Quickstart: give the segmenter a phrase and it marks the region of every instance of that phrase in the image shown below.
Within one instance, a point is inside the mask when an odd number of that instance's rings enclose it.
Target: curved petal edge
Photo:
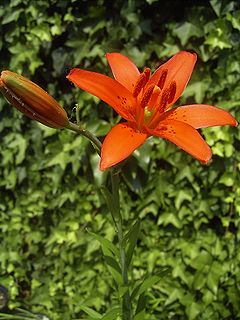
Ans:
[[[222,126],[224,125],[237,126],[238,124],[235,118],[228,112],[222,109],[213,106],[202,104],[194,104],[192,105],[186,105],[175,108],[168,111],[164,114],[160,120],[175,120],[187,123],[196,129],[200,128],[204,128],[214,126]]]
[[[101,156],[100,169],[103,171],[116,164],[124,160],[134,152],[138,147],[144,143],[148,136],[146,133],[137,132],[129,123],[126,122],[115,125],[117,126],[113,127],[107,135],[103,143],[101,151]]]
[[[172,120],[166,120],[161,122],[157,128],[151,131],[151,135],[152,134],[156,136],[161,137],[173,143],[194,157],[202,163],[206,164],[210,161],[212,154],[211,149],[202,137],[197,130],[188,124],[180,121]]]
[[[140,74],[140,73],[137,67],[129,58],[124,55],[120,53],[108,53],[107,52],[106,57],[111,68],[114,78],[130,91],[132,92],[134,85],[138,78]]]
[[[133,120],[132,114],[135,107],[136,102],[132,95],[130,91],[128,90],[122,85],[117,81],[107,76],[103,75],[99,73],[88,71],[76,68],[75,68],[70,71],[67,77],[68,81],[69,80],[82,89],[96,96],[105,102],[109,105],[122,117],[127,120]]]

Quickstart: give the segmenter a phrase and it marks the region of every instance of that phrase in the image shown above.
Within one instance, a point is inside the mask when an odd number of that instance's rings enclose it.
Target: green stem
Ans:
[[[115,210],[118,210],[117,214],[120,218],[116,221],[115,222],[117,233],[118,240],[119,244],[120,260],[122,275],[122,279],[123,285],[126,289],[125,293],[122,297],[122,302],[121,300],[122,308],[122,320],[132,320],[132,313],[131,300],[129,291],[128,270],[127,266],[125,249],[123,243],[123,237],[124,239],[123,230],[123,223],[120,210],[119,193],[119,171],[115,169],[111,170],[111,176],[112,192]]]
[[[76,106],[76,118],[77,124],[80,128],[80,108],[78,104]]]
[[[123,241],[124,237],[123,230],[123,223],[121,214],[120,210],[119,191],[119,170],[117,166],[116,168],[111,170],[111,176],[112,192],[115,214],[112,213],[113,218],[116,228],[119,246],[120,260],[122,276],[122,280],[123,286],[126,290],[124,294],[121,298],[122,312],[122,320],[132,320],[132,311],[130,294],[129,290],[128,271],[125,249]],[[79,118],[77,115],[78,124],[75,124],[69,121],[68,129],[76,132],[84,136],[89,139],[100,156],[100,154],[102,145],[98,138],[91,133],[87,130],[80,127],[79,122]]]
[[[91,141],[91,142],[98,153],[100,156],[101,145],[102,147],[102,145],[99,139],[86,129],[82,128],[78,125],[71,122],[69,122],[67,129],[74,131],[84,136]]]

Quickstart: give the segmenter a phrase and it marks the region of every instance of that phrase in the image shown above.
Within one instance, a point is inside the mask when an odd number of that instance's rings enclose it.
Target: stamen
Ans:
[[[165,70],[163,70],[160,78],[158,83],[158,87],[160,87],[160,89],[163,89],[165,82],[167,77],[168,71],[166,68]]]
[[[145,86],[149,79],[150,75],[150,68],[145,68],[145,69],[139,76],[138,80],[137,80],[133,90],[133,96],[136,97],[138,96],[141,91],[141,89]]]
[[[142,98],[140,102],[140,107],[144,108],[148,103],[152,95],[153,91],[155,87],[154,83],[153,85],[152,83],[146,90],[144,93]]]
[[[167,106],[168,105],[172,103],[174,99],[176,92],[176,83],[177,82],[173,81],[168,88],[163,91],[159,105],[158,111],[159,110],[160,112],[164,112]]]
[[[170,104],[174,99],[176,92],[176,83],[174,80],[173,83],[172,81],[168,90],[169,92],[168,100],[168,104]]]
[[[165,109],[168,103],[169,95],[169,89],[165,89],[162,94],[159,106],[159,111],[161,112],[165,111]]]

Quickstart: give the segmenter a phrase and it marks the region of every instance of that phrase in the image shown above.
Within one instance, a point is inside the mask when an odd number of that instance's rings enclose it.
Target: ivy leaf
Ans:
[[[174,34],[177,35],[183,47],[184,46],[185,46],[191,37],[194,36],[198,37],[202,36],[203,32],[202,30],[191,23],[189,22],[185,22],[177,28],[174,29]]]

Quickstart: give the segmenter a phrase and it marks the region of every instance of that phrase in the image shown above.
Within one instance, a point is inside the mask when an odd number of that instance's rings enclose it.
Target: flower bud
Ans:
[[[8,101],[11,104],[27,116],[32,119],[38,121],[47,126],[55,128],[63,128],[68,126],[69,122],[67,114],[63,108],[45,91],[40,87],[31,81],[26,78],[15,73],[10,71],[2,71],[0,79],[0,90]]]

